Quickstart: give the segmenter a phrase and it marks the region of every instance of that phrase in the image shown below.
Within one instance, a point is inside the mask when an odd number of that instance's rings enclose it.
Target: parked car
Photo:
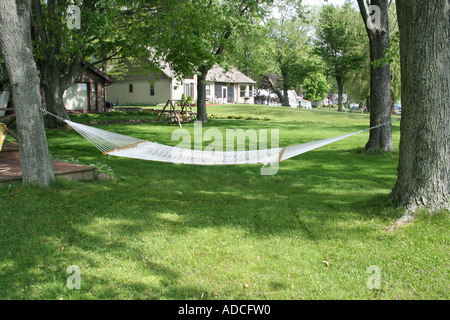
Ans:
[[[394,105],[394,114],[399,115],[401,114],[402,108],[401,110],[401,105]]]

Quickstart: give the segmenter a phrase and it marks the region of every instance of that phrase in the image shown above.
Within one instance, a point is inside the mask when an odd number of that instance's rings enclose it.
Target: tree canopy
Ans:
[[[316,28],[315,53],[322,58],[326,66],[328,74],[336,78],[339,94],[339,111],[342,111],[342,100],[344,84],[348,78],[350,71],[360,68],[364,60],[364,56],[359,49],[363,44],[364,39],[362,35],[364,31],[359,14],[351,5],[347,2],[341,7],[336,7],[333,5],[324,5],[321,9],[318,23]]]

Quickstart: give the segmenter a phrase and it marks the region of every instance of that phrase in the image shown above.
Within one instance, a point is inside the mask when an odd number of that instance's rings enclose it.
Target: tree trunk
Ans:
[[[288,88],[289,87],[285,86],[283,88],[283,94],[281,104],[282,102],[282,106],[290,107],[289,96],[288,92]]]
[[[449,0],[424,1],[420,0],[396,0],[400,36],[400,44],[402,87],[402,112],[400,154],[397,182],[391,194],[389,200],[393,201],[406,209],[405,220],[414,217],[411,213],[422,207],[428,207],[431,211],[443,208],[449,208],[450,192],[449,176],[450,150],[450,58],[449,39],[450,21]]]
[[[42,85],[44,90],[46,109],[62,118],[69,119],[68,113],[65,108],[63,97],[64,91],[61,86],[61,75],[59,71],[55,66],[56,61],[54,61],[55,64],[48,63],[48,59],[44,60],[41,60],[40,66],[42,81]],[[60,128],[64,128],[68,125],[54,117],[48,116],[48,128],[53,129]],[[50,59],[51,62],[54,59]]]
[[[42,6],[40,0],[32,0],[33,9],[34,9],[32,17],[33,21],[33,27],[32,31],[34,36],[34,40],[39,43],[41,56],[37,61],[41,75],[42,85],[44,89],[45,103],[46,109],[62,118],[69,119],[63,100],[63,94],[66,88],[62,88],[61,79],[62,74],[60,62],[56,57],[61,55],[61,43],[52,43],[57,38],[53,29],[46,31],[44,20],[45,16],[42,12]],[[66,127],[65,123],[53,117],[48,117],[48,127],[52,129]],[[48,7],[47,12],[50,16],[57,17],[56,3],[52,0],[52,4],[48,3]],[[54,28],[61,28],[60,24],[52,26]]]
[[[343,89],[344,85],[343,78],[339,76],[336,76],[336,79],[338,87],[338,110],[339,112],[343,111]]]
[[[197,80],[197,119],[199,121],[206,122],[208,121],[206,105],[206,78],[208,71],[207,67],[203,64],[199,69],[199,73]]]
[[[375,66],[371,63],[370,70],[370,126],[373,127],[391,121],[391,98],[390,75],[390,68],[389,64],[382,66]],[[380,19],[371,24],[370,18],[366,11],[362,0],[358,0],[361,14],[365,23],[370,45],[370,60],[373,62],[384,58],[385,52],[390,47],[389,22],[389,0],[372,0],[371,5],[380,7]],[[369,139],[365,147],[366,153],[371,153],[378,149],[386,151],[394,151],[392,140],[392,125],[386,125],[370,131]]]
[[[273,81],[270,77],[270,75],[269,74],[266,78],[266,80],[272,90],[277,96],[281,104],[283,105],[285,98],[286,95],[282,94],[284,93],[280,91],[282,90],[279,90]]]
[[[370,113],[371,110],[370,105],[370,96],[366,96],[366,111]]]
[[[32,51],[30,13],[30,1],[24,0],[1,0],[0,5],[0,45],[10,80],[15,108],[19,138],[20,156],[23,183],[28,183],[47,187],[54,179],[54,172],[50,159],[42,116],[39,109],[42,105],[37,70]]]
[[[289,88],[288,81],[288,73],[284,70],[283,69],[282,74],[283,90],[283,94],[281,102],[282,104],[282,106],[290,107],[289,97],[288,92]],[[286,68],[281,68],[284,69]]]

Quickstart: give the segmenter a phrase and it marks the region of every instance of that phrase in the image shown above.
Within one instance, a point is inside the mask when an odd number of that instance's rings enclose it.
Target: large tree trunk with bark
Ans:
[[[208,121],[206,103],[206,78],[208,71],[209,71],[205,65],[202,65],[199,69],[199,74],[197,80],[197,119],[199,121],[206,122]]]
[[[40,0],[32,0],[33,13],[32,11],[34,41],[39,42],[41,56],[37,61],[41,76],[42,86],[44,90],[45,102],[46,109],[62,118],[69,119],[63,100],[63,95],[66,88],[62,88],[62,70],[63,66],[57,57],[61,54],[61,43],[53,43],[57,38],[55,29],[61,28],[61,24],[54,24],[53,29],[47,30],[44,22],[45,16],[42,12],[42,6]],[[65,123],[53,117],[48,117],[48,127],[52,129],[59,128],[63,128],[67,126]],[[52,16],[57,20],[58,13],[56,1],[47,4],[48,6],[47,13]]]
[[[56,61],[54,61],[55,64],[48,63],[48,59],[44,61],[40,61],[39,65],[41,71],[42,85],[44,89],[44,92],[46,109],[52,113],[57,115],[62,118],[69,119],[68,113],[65,108],[63,97],[64,91],[61,85],[61,72],[55,67]],[[63,128],[67,126],[66,123],[63,122],[54,117],[48,116],[48,128],[54,129],[59,128]],[[49,60],[52,61],[53,59]]]
[[[391,121],[391,102],[390,69],[389,63],[383,66],[376,66],[371,63],[370,72],[370,126],[373,127]],[[389,20],[389,0],[371,0],[371,6],[377,6],[380,10],[380,15],[379,20],[372,23],[371,18],[365,8],[364,0],[358,0],[361,14],[366,27],[370,45],[370,59],[372,63],[385,57],[385,51],[390,47]],[[385,151],[394,151],[392,140],[392,125],[386,125],[370,131],[369,139],[365,147],[365,151],[370,154],[379,148]]]
[[[414,217],[411,213],[423,207],[433,210],[444,208],[449,208],[450,192],[450,178],[449,174],[450,162],[450,51],[449,41],[450,19],[450,0],[435,0],[431,1],[415,0],[396,0],[400,37],[401,70],[402,76],[402,111],[400,155],[398,170],[398,179],[389,199],[406,208],[405,221]]]
[[[289,92],[288,77],[288,73],[285,67],[283,67],[282,70],[282,80],[283,90],[283,94],[281,102],[282,106],[290,107],[289,97],[288,90]]]
[[[10,80],[17,119],[18,130],[23,183],[28,183],[47,187],[54,179],[54,173],[49,154],[42,115],[39,110],[42,105],[41,100],[37,70],[32,51],[30,13],[30,0],[1,0],[0,5],[0,45]]]

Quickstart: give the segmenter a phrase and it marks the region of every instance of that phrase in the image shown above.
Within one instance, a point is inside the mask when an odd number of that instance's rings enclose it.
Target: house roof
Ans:
[[[233,83],[252,84],[256,84],[256,82],[250,78],[245,75],[236,68],[232,67],[227,70],[216,63],[208,72],[206,79],[206,81],[211,82]],[[153,61],[150,59],[140,62],[142,63],[149,63],[156,67],[162,74],[164,76],[170,79],[178,78],[176,72],[171,68],[170,64],[162,59],[158,61]],[[130,72],[128,76],[132,75],[133,80],[143,80],[148,78],[148,73],[142,73],[143,69],[139,64],[135,66],[128,60],[128,67]],[[100,70],[97,71],[101,72]]]
[[[208,72],[206,79],[206,81],[213,82],[238,83],[255,84],[256,82],[250,78],[245,75],[236,68],[232,67],[228,70],[222,67],[217,64],[215,64]],[[169,64],[160,60],[159,65],[160,70],[169,78],[175,78],[176,74],[171,68]]]
[[[112,83],[116,81],[111,77],[107,75],[86,61],[84,60],[79,61],[89,70],[97,75],[101,78],[106,82]]]
[[[256,82],[250,78],[245,75],[236,68],[232,67],[228,71],[222,67],[216,64],[211,70],[209,70],[205,81],[215,82],[236,83],[247,83],[255,84]]]

